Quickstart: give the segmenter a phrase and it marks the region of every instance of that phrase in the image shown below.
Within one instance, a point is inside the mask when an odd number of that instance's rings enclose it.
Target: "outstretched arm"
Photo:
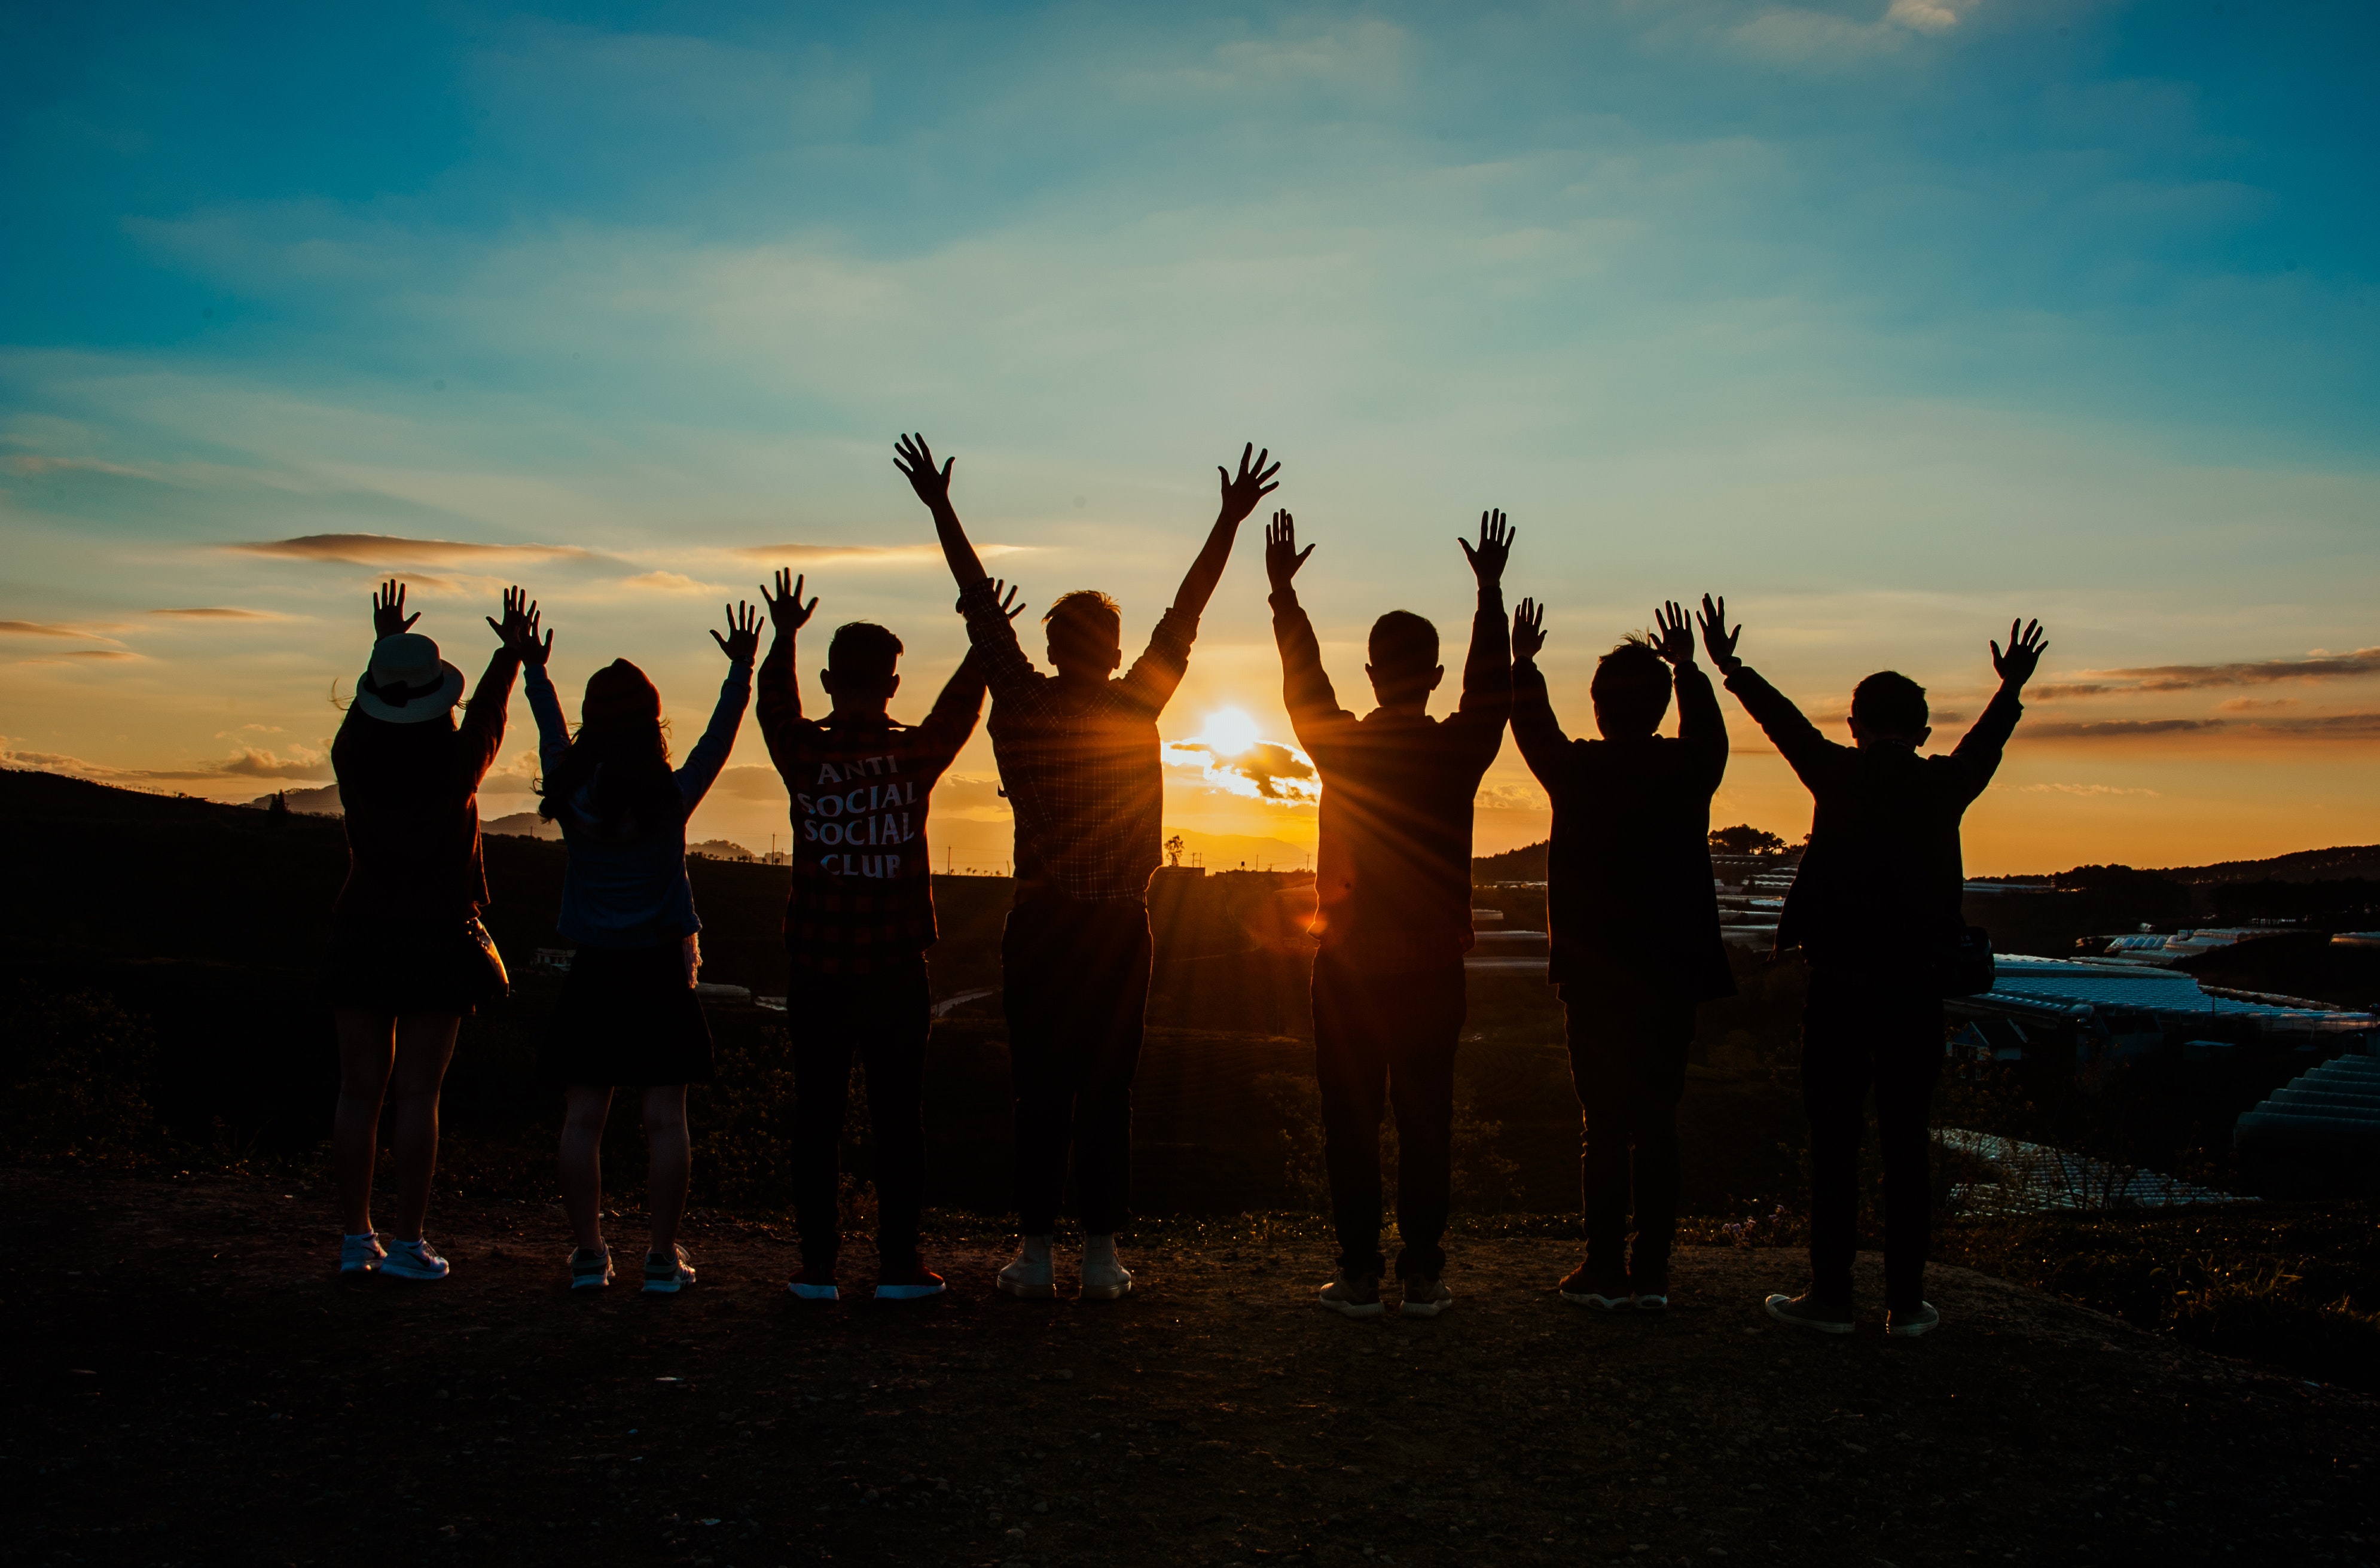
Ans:
[[[1995,669],[2002,682],[1983,713],[1951,754],[1971,770],[1973,793],[1980,794],[1998,767],[2005,747],[2022,715],[2021,691],[2034,673],[2046,644],[2037,620],[2025,625],[2012,620],[2007,650],[2003,651],[1996,639],[1990,646]]]
[[[1254,453],[1253,443],[1245,444],[1236,477],[1219,466],[1221,493],[1218,515],[1206,541],[1177,590],[1172,608],[1194,621],[1202,614],[1220,578],[1240,526],[1266,494],[1278,488],[1279,463],[1268,464],[1269,449]]]
[[[1294,576],[1313,552],[1312,544],[1301,552],[1296,545],[1293,517],[1286,510],[1277,510],[1266,536],[1266,562],[1277,643],[1283,666],[1284,701],[1301,746],[1311,755],[1330,744],[1330,731],[1337,724],[1353,721],[1353,715],[1339,706],[1331,683],[1320,662],[1318,641],[1293,588]]]
[[[1534,775],[1549,793],[1554,793],[1570,744],[1550,707],[1546,681],[1535,660],[1546,641],[1543,607],[1525,598],[1515,610],[1512,626],[1512,729],[1518,747]]]
[[[950,486],[955,457],[946,458],[938,469],[929,447],[920,435],[904,434],[896,444],[896,464],[931,514],[948,565],[962,593],[985,582],[987,575],[950,502]]]
[[[498,754],[505,729],[509,699],[516,674],[529,656],[542,662],[551,638],[539,645],[539,610],[516,586],[504,591],[502,621],[490,617],[487,625],[498,634],[500,645],[473,692],[456,731],[462,742],[457,756],[466,780],[475,790]]]
[[[406,586],[392,577],[372,597],[372,613],[375,639],[408,630],[420,617],[419,612],[407,616],[405,611]]]
[[[1700,624],[1706,648],[1727,676],[1725,682],[1804,783],[1815,790],[1830,761],[1845,748],[1826,738],[1793,704],[1734,654],[1742,626],[1727,629],[1724,599],[1705,595]]]
[[[801,601],[806,579],[782,568],[775,575],[773,592],[765,585],[760,590],[774,631],[768,655],[759,668],[756,715],[771,756],[789,782],[794,778],[795,737],[804,721],[799,688],[796,648],[798,632],[815,613],[819,600]]]
[[[751,695],[754,657],[758,649],[759,616],[754,607],[741,602],[727,611],[726,636],[714,629],[710,634],[729,660],[731,666],[709,724],[674,775],[686,811],[690,815],[702,801],[727,760]]]
[[[1478,545],[1458,538],[1477,580],[1477,602],[1457,720],[1477,732],[1484,767],[1500,747],[1503,731],[1512,705],[1511,647],[1501,591],[1501,579],[1515,535],[1500,509],[1482,512]]]
[[[1656,626],[1659,637],[1658,652],[1672,667],[1680,717],[1679,740],[1696,760],[1706,791],[1715,792],[1723,778],[1730,747],[1722,713],[1710,681],[1694,662],[1694,635],[1686,612],[1675,602],[1668,602],[1657,611]]]

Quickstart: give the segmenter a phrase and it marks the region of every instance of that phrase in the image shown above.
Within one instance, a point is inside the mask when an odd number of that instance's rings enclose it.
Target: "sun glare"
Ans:
[[[1257,744],[1259,737],[1255,722],[1244,711],[1236,709],[1225,709],[1208,714],[1204,722],[1201,739],[1220,756],[1234,756],[1245,752]]]

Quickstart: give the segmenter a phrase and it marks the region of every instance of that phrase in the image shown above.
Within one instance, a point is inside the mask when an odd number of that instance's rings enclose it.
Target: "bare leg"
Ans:
[[[332,1161],[344,1228],[346,1234],[360,1235],[371,1231],[370,1201],[377,1149],[377,1125],[394,1057],[394,1017],[343,1006],[334,1011],[341,1083],[334,1112]]]
[[[397,1183],[395,1240],[420,1240],[436,1162],[439,1134],[439,1095],[459,1029],[459,1016],[451,1015],[409,1015],[396,1019],[395,1062],[389,1093],[393,1111],[391,1135]]]
[[[613,1091],[609,1086],[566,1086],[565,1090],[565,1118],[561,1138],[560,1162],[564,1202],[579,1249],[592,1253],[604,1247],[601,1229],[601,1179],[600,1170],[601,1145]]]
[[[690,1138],[686,1117],[686,1086],[648,1087],[643,1100],[644,1125],[648,1136],[650,1167],[647,1204],[652,1225],[650,1251],[657,1256],[671,1257],[690,1185]]]

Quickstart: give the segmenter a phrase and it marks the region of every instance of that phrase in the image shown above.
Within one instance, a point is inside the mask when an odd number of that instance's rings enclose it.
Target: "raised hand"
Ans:
[[[504,619],[487,618],[487,623],[497,634],[506,651],[513,653],[523,664],[542,667],[548,661],[553,634],[547,632],[541,644],[539,638],[540,614],[536,602],[528,600],[524,590],[516,587],[507,589],[504,597]]]
[[[1279,463],[1268,465],[1269,449],[1255,452],[1251,462],[1252,443],[1245,444],[1236,477],[1219,465],[1221,494],[1218,519],[1235,524],[1244,520],[1254,511],[1262,498],[1279,487],[1273,478],[1280,470]]]
[[[1714,663],[1730,674],[1735,662],[1735,649],[1742,631],[1741,623],[1732,630],[1727,629],[1724,596],[1716,599],[1706,593],[1702,600],[1700,625],[1703,642]]]
[[[1468,541],[1458,539],[1482,589],[1499,585],[1507,564],[1514,535],[1500,509],[1482,513],[1478,545],[1475,549]]]
[[[1548,640],[1544,630],[1544,609],[1532,599],[1524,598],[1514,611],[1512,636],[1512,657],[1516,662],[1533,661]]]
[[[710,634],[732,662],[751,663],[758,650],[760,613],[747,602],[739,602],[737,605],[726,609],[727,635],[723,637],[714,629]]]
[[[1008,586],[1003,579],[991,579],[991,590],[998,606],[1009,620],[1014,621],[1027,607],[1018,600],[1019,590]]]
[[[791,636],[806,626],[817,608],[819,601],[813,596],[805,606],[801,602],[807,577],[796,577],[788,569],[780,568],[775,575],[773,594],[766,584],[759,587],[770,619],[780,636]]]
[[[1282,592],[1290,588],[1294,576],[1316,547],[1310,544],[1302,552],[1297,549],[1293,515],[1286,510],[1276,510],[1265,535],[1265,564],[1272,592]]]
[[[2046,644],[2037,620],[2022,624],[2012,619],[2007,649],[2004,653],[1997,639],[1990,643],[1994,667],[2005,685],[2022,687],[2034,675]]]
[[[1694,638],[1686,613],[1676,602],[1667,602],[1656,614],[1656,626],[1659,638],[1658,651],[1675,669],[1682,669],[1693,663]]]
[[[419,618],[419,612],[408,616],[405,613],[406,587],[392,577],[382,590],[375,591],[372,602],[373,627],[376,638],[407,631]]]
[[[930,448],[920,435],[904,434],[896,444],[896,466],[909,480],[919,500],[930,508],[946,508],[949,504],[949,491],[955,457],[948,458],[937,468]]]

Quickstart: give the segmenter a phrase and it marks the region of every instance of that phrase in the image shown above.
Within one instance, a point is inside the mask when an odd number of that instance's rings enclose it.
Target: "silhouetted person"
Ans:
[[[1160,859],[1163,786],[1157,719],[1183,676],[1199,618],[1220,579],[1240,524],[1274,486],[1268,455],[1244,452],[1236,477],[1223,469],[1219,516],[1143,654],[1120,680],[1122,616],[1112,599],[1090,590],[1062,595],[1044,616],[1054,676],[1034,669],[949,500],[953,459],[938,468],[925,442],[912,435],[900,442],[898,464],[931,514],[960,592],[959,606],[993,701],[988,726],[1014,819],[1016,899],[1002,933],[1003,996],[1012,1055],[1020,1253],[998,1276],[998,1288],[1020,1297],[1047,1298],[1056,1290],[1050,1248],[1071,1149],[1087,1242],[1080,1283],[1084,1298],[1116,1299],[1131,1290],[1131,1274],[1115,1257],[1114,1235],[1128,1213],[1131,1088],[1140,1050],[1152,954],[1145,891]]]
[[[597,671],[587,682],[578,732],[572,736],[546,669],[552,637],[520,642],[528,696],[540,733],[541,815],[560,827],[568,854],[557,929],[577,945],[538,1060],[539,1076],[565,1090],[565,1121],[559,1148],[563,1197],[577,1246],[569,1261],[572,1289],[604,1288],[615,1275],[601,1230],[601,1141],[615,1086],[639,1086],[649,1149],[648,1207],[651,1234],[642,1273],[645,1292],[673,1295],[696,1278],[677,1234],[690,1180],[690,1141],[686,1117],[686,1085],[712,1079],[712,1040],[696,993],[700,924],[686,869],[686,827],[731,753],[751,690],[759,616],[747,603],[728,613],[726,634],[710,633],[731,663],[710,721],[683,766],[672,770],[659,692],[641,670],[623,658]]]
[[[1566,1301],[1603,1308],[1666,1309],[1680,1178],[1677,1114],[1699,1003],[1734,991],[1720,938],[1709,848],[1709,803],[1725,772],[1729,741],[1712,684],[1694,662],[1694,636],[1684,612],[1673,602],[1656,614],[1659,643],[1631,638],[1600,659],[1589,689],[1600,740],[1569,740],[1559,727],[1536,656],[1544,644],[1543,610],[1525,599],[1514,614],[1512,732],[1553,806],[1548,876],[1549,979],[1561,989],[1573,1081],[1583,1109],[1583,1201],[1586,1258],[1558,1288]],[[1674,685],[1680,718],[1676,738],[1658,735]],[[1625,1250],[1633,1192],[1636,1233],[1633,1258]]]
[[[791,968],[786,1018],[795,1070],[794,1156],[802,1268],[788,1286],[801,1299],[837,1300],[839,1151],[855,1053],[862,1063],[874,1141],[880,1265],[877,1297],[911,1300],[941,1293],[945,1282],[924,1268],[917,1248],[926,1163],[922,1076],[932,1018],[925,952],[937,940],[927,828],[931,788],[974,733],[986,690],[973,656],[962,660],[922,724],[894,723],[886,711],[898,687],[902,640],[881,625],[850,622],[834,632],[820,679],[832,704],[823,720],[804,716],[796,666],[796,636],[818,604],[800,601],[804,582],[780,570],[773,591],[762,590],[776,633],[758,675],[757,720],[791,798],[791,881],[783,930]]]
[[[332,1145],[343,1218],[342,1272],[427,1280],[444,1278],[449,1268],[421,1234],[437,1156],[439,1095],[463,1016],[505,991],[505,974],[478,915],[490,900],[481,858],[476,791],[499,752],[518,662],[512,647],[520,627],[534,628],[538,613],[516,588],[504,595],[504,623],[489,622],[505,642],[491,658],[458,725],[452,714],[465,680],[429,638],[410,632],[403,586],[392,579],[372,599],[375,647],[331,748],[351,865],[333,912],[330,978],[342,1073]],[[397,1214],[393,1250],[383,1249],[370,1215],[380,1110],[393,1090]]]
[[[1923,1273],[1930,1237],[1927,1113],[1945,1048],[1942,997],[1975,989],[1963,942],[1961,815],[1989,783],[2022,712],[2021,693],[2046,647],[2037,624],[2011,625],[2009,649],[1990,644],[2000,688],[1951,754],[1920,756],[1931,731],[1925,688],[1894,671],[1869,675],[1853,689],[1850,718],[1852,747],[1832,742],[1733,653],[1742,628],[1726,629],[1724,602],[1705,597],[1702,625],[1706,649],[1736,695],[1814,796],[1813,831],[1778,927],[1778,950],[1801,946],[1811,966],[1801,1076],[1811,1133],[1811,1288],[1800,1297],[1768,1296],[1767,1311],[1781,1320],[1832,1334],[1852,1332],[1863,1102],[1873,1087],[1884,1173],[1887,1332],[1919,1336],[1939,1322],[1936,1308],[1923,1300]]]
[[[1512,696],[1500,580],[1513,537],[1500,512],[1483,513],[1477,548],[1460,541],[1477,579],[1477,605],[1458,711],[1442,722],[1427,717],[1427,703],[1443,677],[1436,626],[1405,610],[1382,614],[1370,630],[1367,671],[1378,705],[1363,719],[1340,707],[1292,579],[1314,547],[1297,551],[1292,515],[1281,510],[1267,533],[1266,562],[1288,711],[1297,737],[1322,778],[1317,862],[1318,949],[1312,976],[1316,1056],[1333,1215],[1340,1248],[1337,1279],[1318,1295],[1323,1307],[1355,1318],[1381,1315],[1379,1129],[1385,1106],[1394,1104],[1399,1140],[1398,1208],[1404,1315],[1433,1317],[1450,1304],[1441,1243],[1450,1207],[1454,1059],[1465,1010],[1463,954],[1471,945],[1473,807],[1480,779],[1499,750]]]

